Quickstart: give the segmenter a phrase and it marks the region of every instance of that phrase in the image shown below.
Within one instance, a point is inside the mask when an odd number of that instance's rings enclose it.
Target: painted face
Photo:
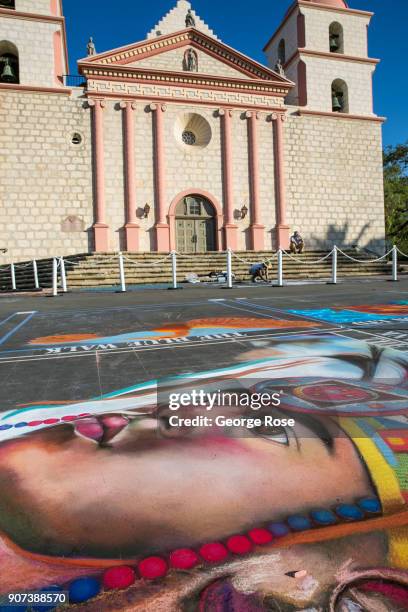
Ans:
[[[322,405],[331,410],[333,402],[368,401],[354,383],[367,375],[367,364],[372,363],[372,378],[377,369],[367,348],[354,347],[355,355],[343,355],[339,344],[321,338],[307,344],[295,339],[286,344],[281,341],[259,347],[240,356],[240,361],[251,359],[253,365],[268,356],[271,360],[260,384],[269,376],[272,383],[279,374],[279,386],[285,380],[299,390],[299,372],[303,371],[312,386],[301,384],[305,397],[299,398],[294,391],[290,397],[315,407],[315,412],[299,410],[293,430],[264,426],[245,431],[245,437],[239,437],[235,428],[196,427],[192,436],[187,436],[185,430],[168,430],[169,410],[140,414],[99,414],[4,442],[0,447],[0,480],[2,491],[0,503],[0,528],[23,549],[45,554],[105,557],[135,556],[156,553],[224,538],[316,507],[327,508],[341,502],[350,502],[374,494],[368,475],[351,440],[341,433],[336,423],[318,412]],[[229,417],[248,418],[248,409],[236,406],[219,411]],[[355,386],[332,382],[333,368],[350,376]],[[178,412],[178,418],[200,416],[204,411],[188,407]],[[319,388],[316,371],[326,372],[331,384]]]

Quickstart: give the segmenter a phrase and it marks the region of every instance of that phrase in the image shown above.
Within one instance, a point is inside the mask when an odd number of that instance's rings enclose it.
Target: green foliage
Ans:
[[[393,146],[388,146],[383,153],[384,173],[385,208],[386,230],[387,239],[392,243],[397,245],[403,252],[408,253],[408,143]]]

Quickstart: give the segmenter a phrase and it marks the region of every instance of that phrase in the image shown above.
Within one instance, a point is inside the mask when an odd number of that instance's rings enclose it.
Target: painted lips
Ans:
[[[79,420],[75,423],[75,433],[84,438],[95,442],[101,444],[107,443],[120,433],[129,423],[129,419],[121,415],[102,415],[104,416],[86,418]]]

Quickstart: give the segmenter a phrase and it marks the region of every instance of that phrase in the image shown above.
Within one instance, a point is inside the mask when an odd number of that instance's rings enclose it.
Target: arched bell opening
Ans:
[[[332,111],[340,113],[349,113],[349,108],[348,87],[345,81],[341,79],[336,79],[332,84],[331,90],[332,100]]]
[[[20,82],[19,71],[19,56],[17,47],[12,43],[8,41],[0,41],[0,83],[13,84],[17,84]]]
[[[15,9],[15,0],[0,0],[0,8]]]
[[[330,23],[329,32],[329,45],[331,53],[339,53],[344,54],[344,41],[343,28],[340,23],[336,22]]]

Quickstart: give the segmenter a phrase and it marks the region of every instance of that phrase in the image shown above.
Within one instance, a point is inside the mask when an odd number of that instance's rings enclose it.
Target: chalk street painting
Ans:
[[[291,314],[309,317],[313,319],[339,325],[347,325],[352,324],[358,326],[369,326],[383,323],[408,322],[408,302],[401,301],[392,304],[376,305],[365,305],[342,307],[336,307],[317,309],[299,309],[287,310]]]
[[[403,353],[332,334],[299,332],[280,336],[238,344],[228,367],[218,367],[214,361],[199,371],[159,381],[149,379],[91,400],[59,403],[58,399],[40,406],[22,406],[0,414],[0,592],[36,590],[69,592],[72,609],[88,611],[242,612],[277,611],[395,612],[408,609],[408,357]],[[295,428],[257,427],[241,437],[231,434],[229,427],[199,429],[194,436],[168,435],[168,414],[157,406],[157,383],[177,388],[191,376],[208,389],[241,385],[253,394],[274,389],[281,393],[281,406],[270,410],[295,418]],[[234,322],[233,329],[262,329],[266,323],[243,320]],[[204,329],[226,329],[221,321],[203,323]],[[248,419],[248,409],[234,406],[231,413]],[[199,327],[191,321],[183,327],[183,334]],[[155,334],[180,331],[157,328]]]

